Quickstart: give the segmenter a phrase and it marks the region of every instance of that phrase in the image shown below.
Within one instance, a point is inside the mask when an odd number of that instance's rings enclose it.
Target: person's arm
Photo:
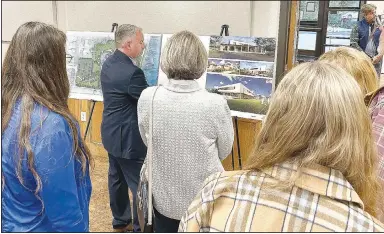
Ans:
[[[75,171],[75,157],[73,153],[73,145],[72,138],[68,133],[63,130],[58,131],[46,137],[36,146],[35,159],[36,170],[41,179],[42,187],[39,194],[43,204],[45,213],[52,226],[54,232],[89,232],[89,223],[84,218],[80,207],[76,182],[75,173],[83,173]]]
[[[218,110],[217,109],[216,124],[216,129],[217,135],[218,153],[220,160],[222,160],[226,158],[230,153],[232,149],[234,138],[234,132],[231,113],[226,100],[223,97],[221,101],[222,102]]]
[[[379,39],[379,45],[377,49],[378,55],[374,56],[373,59],[372,58],[374,64],[378,63],[383,58],[384,52],[384,31],[383,26],[380,26],[379,31],[380,29],[381,33]]]
[[[145,78],[144,72],[139,68],[137,68],[135,72],[133,74],[129,82],[128,87],[128,94],[135,99],[138,100],[143,90],[147,88],[148,86],[147,82]]]
[[[379,56],[383,56],[384,54],[384,26],[382,26],[380,27],[381,33],[379,39],[378,54]]]
[[[350,37],[350,46],[360,51],[364,51],[363,50],[359,45],[359,39],[358,30],[358,26],[359,25],[355,24],[351,32]]]

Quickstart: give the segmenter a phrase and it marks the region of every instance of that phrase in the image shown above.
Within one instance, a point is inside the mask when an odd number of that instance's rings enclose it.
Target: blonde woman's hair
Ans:
[[[364,95],[365,95],[374,91],[378,88],[379,85],[376,71],[370,59],[365,53],[349,47],[340,47],[333,50],[329,51],[323,54],[319,59],[321,61],[326,61],[334,64],[342,68],[348,72],[358,83]]]
[[[367,109],[364,104],[363,95],[356,81],[342,69],[332,64],[317,61],[312,63],[304,63],[294,68],[284,77],[273,95],[270,106],[260,133],[256,141],[254,154],[248,158],[246,169],[259,170],[271,167],[276,164],[290,161],[298,163],[300,168],[318,164],[340,171],[351,184],[364,203],[366,211],[376,217],[376,199],[380,190],[377,173],[377,154],[372,135],[372,128]],[[295,181],[288,181],[292,185]]]
[[[203,74],[207,68],[208,61],[208,57],[207,52],[202,42],[196,35],[191,32],[187,31],[182,31],[175,34],[168,40],[162,53],[160,65],[162,69],[169,79],[192,80],[200,78]]]

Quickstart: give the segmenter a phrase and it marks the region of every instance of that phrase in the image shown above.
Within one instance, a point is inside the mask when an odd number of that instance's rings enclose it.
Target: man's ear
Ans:
[[[127,49],[131,49],[131,40],[128,40],[124,42],[123,47],[123,48]]]

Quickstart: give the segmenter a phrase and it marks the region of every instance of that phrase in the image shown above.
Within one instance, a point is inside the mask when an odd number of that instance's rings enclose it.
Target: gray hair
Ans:
[[[377,9],[377,7],[373,4],[365,4],[361,6],[361,12],[363,15],[364,16],[371,12],[372,11]]]
[[[160,64],[161,68],[168,77],[170,79],[188,80],[192,80],[200,78],[207,68],[208,61],[208,57],[207,52],[203,44],[199,38],[194,34],[188,31],[182,31],[173,35],[167,42],[161,56],[161,60]]]
[[[115,44],[116,48],[120,48],[124,42],[128,39],[133,39],[131,38],[135,37],[137,31],[142,31],[142,29],[141,28],[134,25],[128,24],[123,24],[119,26],[118,27],[115,32]]]

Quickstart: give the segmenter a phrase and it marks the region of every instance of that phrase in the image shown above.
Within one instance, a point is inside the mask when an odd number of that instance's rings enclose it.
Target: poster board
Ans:
[[[66,46],[67,52],[67,72],[70,85],[70,98],[103,101],[100,78],[101,70],[103,64],[109,56],[113,54],[115,50],[114,33],[110,32],[83,32],[67,31],[67,42]],[[134,59],[134,63],[143,70],[148,83],[150,86],[157,85],[161,44],[162,37],[161,34],[144,34],[144,42],[146,46],[140,57]]]
[[[232,111],[232,115],[247,118],[258,119],[262,119],[268,109],[273,87],[272,87],[275,71],[275,62],[276,42],[276,38],[247,37],[233,36],[211,36],[210,39],[206,84],[205,88],[210,92],[222,95],[227,99],[229,107]]]
[[[199,36],[208,54],[207,70],[197,81],[201,87],[212,93],[220,94],[227,100],[233,116],[255,119],[262,119],[268,110],[270,98],[272,93],[275,70],[276,38],[228,36]],[[67,53],[73,58],[67,64],[67,71],[71,86],[70,98],[103,101],[101,89],[100,74],[102,65],[109,56],[113,54],[115,49],[113,33],[101,32],[67,32]],[[162,51],[167,41],[173,34],[145,34],[144,39],[146,47],[139,58],[134,59],[134,63],[144,71],[148,84],[152,86],[166,83],[168,79],[166,75],[159,66]]]
[[[67,34],[66,50],[67,48],[67,72],[70,85],[70,98],[83,99],[102,101],[102,96],[100,78],[100,73],[102,65],[104,62],[114,51],[115,46],[113,33],[101,32],[75,32],[69,31]]]

